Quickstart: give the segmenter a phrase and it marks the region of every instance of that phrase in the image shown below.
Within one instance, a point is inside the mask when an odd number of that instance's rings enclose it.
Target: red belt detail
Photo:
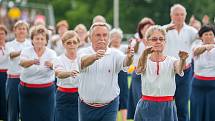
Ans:
[[[59,87],[56,89],[62,92],[71,93],[73,93],[78,92],[78,88],[69,88]]]
[[[7,69],[0,69],[0,72],[7,72]]]
[[[174,97],[172,96],[161,96],[157,97],[153,96],[146,96],[144,95],[140,98],[143,100],[151,101],[158,102],[162,102],[173,101],[174,99]]]
[[[18,74],[8,74],[8,78],[20,78],[20,75]]]
[[[20,81],[20,85],[31,88],[42,88],[49,87],[55,83],[53,82],[42,84],[32,84],[26,83],[22,81]]]
[[[201,76],[194,74],[194,76],[196,79],[203,80],[215,80],[215,77],[207,77]]]

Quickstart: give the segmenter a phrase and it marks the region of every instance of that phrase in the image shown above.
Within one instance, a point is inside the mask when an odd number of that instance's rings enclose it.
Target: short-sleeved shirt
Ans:
[[[39,61],[41,62],[37,65],[35,65],[35,64],[29,67],[25,68],[23,68],[22,72],[20,77],[21,81],[32,84],[43,84],[47,83],[52,82],[55,80],[55,74],[54,70],[51,69],[44,65],[46,61],[50,61],[53,62],[53,60],[57,58],[56,53],[52,50],[46,47],[46,48],[42,56],[39,58],[38,57],[33,47],[31,47],[22,51],[20,56],[20,60],[28,60],[39,59]]]
[[[174,96],[176,88],[175,79],[175,75],[174,64],[177,60],[177,59],[173,57],[167,56],[164,61],[160,62],[154,62],[149,59],[148,59],[146,67],[146,70],[144,74],[141,74],[142,86],[142,94],[148,96]]]
[[[6,45],[5,47],[0,48],[0,69],[7,69],[8,68],[9,60],[9,49]]]
[[[27,39],[23,42],[22,43],[18,42],[16,39],[12,41],[7,43],[6,46],[8,46],[9,50],[9,53],[14,52],[22,51],[24,49],[30,47],[32,47],[31,41]],[[16,57],[12,59],[10,59],[8,67],[8,74],[20,74],[21,72],[21,67],[19,65],[20,60],[20,56]]]
[[[179,59],[178,53],[180,52],[178,51],[185,51],[189,53],[189,56],[187,60],[187,64],[190,63],[191,63],[192,57],[192,52],[191,48],[194,41],[196,40],[197,36],[197,30],[194,28],[184,23],[183,27],[182,28],[178,34],[178,31],[176,29],[170,30],[167,32],[166,39],[166,45],[165,54],[171,56],[175,57],[175,58]],[[169,25],[164,25],[167,26]]]
[[[208,77],[215,77],[215,48],[211,49],[210,51],[206,51],[198,56],[196,56],[192,59],[194,59],[194,72],[196,75]]]
[[[78,55],[80,55],[79,61],[80,77],[79,91],[79,95],[81,99],[88,103],[108,103],[113,100],[119,95],[120,91],[118,84],[118,73],[122,70],[127,70],[127,67],[123,67],[123,63],[125,58],[124,54],[118,50],[113,48],[108,48],[105,54],[105,56],[98,60],[97,60],[91,65],[81,70],[81,58],[85,56],[94,54],[96,53],[93,49],[92,47],[88,47],[81,50],[80,50]]]
[[[66,56],[64,55],[66,54],[63,54],[57,58],[54,63],[54,68],[55,70],[64,71],[70,71],[75,70],[79,72],[78,64],[78,60],[76,59],[72,60],[70,59]],[[63,79],[59,79],[58,77],[57,82],[57,86],[63,87],[66,88],[78,88],[79,79],[76,77],[70,77]]]

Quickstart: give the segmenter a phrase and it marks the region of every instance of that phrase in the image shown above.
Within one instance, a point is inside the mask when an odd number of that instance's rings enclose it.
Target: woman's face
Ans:
[[[66,51],[73,50],[77,50],[77,49],[79,45],[79,43],[76,37],[73,37],[73,38],[66,40],[63,44],[63,45],[66,50]]]
[[[32,42],[34,47],[37,48],[42,48],[46,47],[47,44],[46,35],[40,34],[36,34],[38,35],[34,35],[33,38]]]
[[[214,33],[211,31],[207,31],[209,32],[204,32],[201,37],[202,40],[204,44],[214,44]]]
[[[114,33],[114,35],[113,33],[110,39],[111,43],[111,47],[118,48],[120,47],[121,41],[121,37],[118,33]]]
[[[0,29],[0,43],[5,43],[6,38],[6,34],[5,31]]]
[[[158,52],[163,52],[165,46],[166,40],[165,42],[165,37],[161,32],[157,30],[156,32],[155,30],[147,40],[147,42],[146,42],[148,46],[152,46],[153,51]]]
[[[28,31],[27,27],[23,25],[19,25],[21,26],[17,26],[15,29],[15,36],[18,38],[23,40],[27,37]]]

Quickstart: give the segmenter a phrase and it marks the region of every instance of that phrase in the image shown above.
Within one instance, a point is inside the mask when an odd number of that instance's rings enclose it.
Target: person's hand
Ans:
[[[152,53],[153,51],[153,47],[151,46],[147,47],[146,48],[144,51],[144,55],[148,55]]]
[[[74,78],[80,73],[76,70],[72,70],[71,72],[71,76]]]
[[[181,60],[186,60],[188,58],[189,54],[187,52],[183,51],[179,51],[179,54],[178,54]]]
[[[51,61],[45,61],[44,65],[49,68],[52,69],[53,65]]]
[[[130,46],[128,46],[127,50],[127,54],[128,58],[132,58],[134,55],[134,47]]]
[[[170,30],[176,29],[176,24],[171,24],[167,26],[166,31],[168,32]]]
[[[35,59],[31,61],[34,63],[32,64],[36,65],[40,65],[40,63],[39,59]]]
[[[206,50],[209,51],[215,47],[213,44],[210,44],[206,45]]]
[[[98,50],[95,55],[96,59],[97,60],[103,57],[104,57],[106,51],[104,50]]]

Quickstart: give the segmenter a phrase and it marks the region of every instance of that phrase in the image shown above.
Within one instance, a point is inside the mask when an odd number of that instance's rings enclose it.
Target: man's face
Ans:
[[[180,25],[184,23],[185,21],[186,15],[185,11],[181,8],[178,8],[174,9],[174,10],[171,14],[171,19],[173,22],[173,23],[177,25],[177,24],[181,24]]]
[[[100,50],[106,50],[109,42],[109,31],[107,27],[103,26],[96,26],[92,29],[94,29],[91,36],[92,45],[95,51]]]

